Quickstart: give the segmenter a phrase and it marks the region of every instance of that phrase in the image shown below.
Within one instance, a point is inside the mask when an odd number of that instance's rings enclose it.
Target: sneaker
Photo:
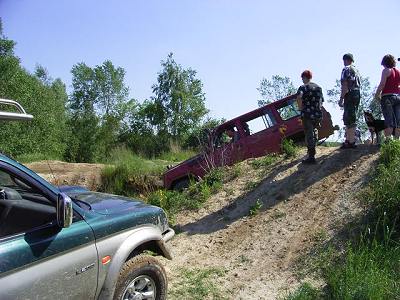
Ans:
[[[306,159],[302,160],[302,163],[305,164],[316,164],[316,159],[313,157],[309,157]]]

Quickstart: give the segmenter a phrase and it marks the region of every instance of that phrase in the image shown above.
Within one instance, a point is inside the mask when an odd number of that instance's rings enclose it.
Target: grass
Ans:
[[[258,186],[259,182],[255,181],[248,181],[250,182],[246,182],[244,189],[248,191],[252,190],[256,188]]]
[[[257,199],[257,200],[254,205],[251,206],[249,212],[249,216],[254,216],[258,214],[263,205],[261,201],[259,200],[261,199]]]
[[[283,153],[285,154],[286,158],[292,158],[296,157],[299,151],[299,147],[297,146],[296,145],[293,140],[289,139],[283,139],[282,141],[281,148]]]
[[[278,156],[273,154],[274,155],[267,155],[261,158],[262,159],[257,159],[250,162],[251,165],[254,169],[258,169],[268,167],[270,166],[277,161],[279,157]]]
[[[161,160],[148,160],[132,153],[132,152],[124,148],[117,148],[112,151],[107,162],[109,166],[105,167],[102,172],[102,190],[109,193],[130,196],[151,192],[157,188],[155,184],[157,177],[161,176],[168,163]]]
[[[400,247],[387,247],[376,242],[372,245],[362,244],[358,246],[351,245],[347,250],[346,256],[344,262],[338,265],[334,265],[327,271],[328,296],[332,299],[398,299],[400,292],[400,275],[399,271],[400,265]]]
[[[400,260],[399,227],[398,223],[400,208],[400,151],[400,141],[392,141],[382,146],[380,156],[379,165],[373,174],[371,181],[361,194],[361,196],[369,208],[364,231],[361,227],[360,232],[364,232],[358,240],[349,240],[344,253],[333,251],[330,247],[319,255],[325,259],[320,260],[319,268],[326,283],[326,288],[318,294],[324,299],[352,300],[361,299],[400,299]],[[306,299],[307,289],[300,289],[286,299]],[[317,241],[325,240],[325,232],[316,233],[315,237]],[[319,299],[311,295],[309,299]]]
[[[322,297],[321,293],[318,289],[313,287],[308,283],[303,283],[295,292],[291,293],[286,297],[285,296],[285,300],[313,300],[322,299]]]
[[[211,299],[221,300],[228,299],[220,288],[218,283],[219,279],[225,275],[225,270],[220,268],[211,268],[201,269],[197,268],[193,269],[188,269],[184,268],[180,270],[179,281],[173,285],[169,292],[169,297],[167,298],[174,299],[196,300]]]
[[[171,220],[179,212],[187,209],[192,210],[199,209],[206,201],[210,196],[221,190],[226,175],[225,168],[216,168],[211,171],[199,182],[192,182],[189,187],[181,192],[166,190],[158,190],[151,193],[147,196],[147,202],[153,205],[159,206],[165,210],[170,218]]]

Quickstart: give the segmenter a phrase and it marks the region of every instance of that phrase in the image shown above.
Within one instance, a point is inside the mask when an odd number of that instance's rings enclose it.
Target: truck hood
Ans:
[[[85,206],[84,202],[85,203],[89,204],[92,211],[101,214],[107,215],[121,212],[127,210],[146,208],[151,205],[146,204],[141,201],[121,196],[96,192],[88,191],[77,191],[71,190],[73,191],[66,191],[67,195],[71,197],[73,200],[77,200],[78,204],[80,205],[79,201],[83,202],[82,206]]]

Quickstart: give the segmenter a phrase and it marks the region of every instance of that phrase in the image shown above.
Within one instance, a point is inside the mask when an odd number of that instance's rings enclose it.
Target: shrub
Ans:
[[[284,138],[282,141],[281,148],[283,153],[284,153],[287,158],[291,158],[296,156],[298,152],[298,148],[295,144],[293,140]]]

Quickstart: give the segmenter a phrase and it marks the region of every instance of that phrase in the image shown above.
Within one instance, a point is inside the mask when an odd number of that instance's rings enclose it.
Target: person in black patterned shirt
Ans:
[[[322,102],[324,101],[321,87],[315,83],[311,82],[312,76],[312,71],[307,70],[301,73],[301,77],[304,84],[298,88],[297,95],[297,101],[301,112],[301,116],[305,134],[305,139],[308,151],[308,157],[302,161],[307,164],[315,164],[316,144],[318,140],[318,129],[322,120]]]

